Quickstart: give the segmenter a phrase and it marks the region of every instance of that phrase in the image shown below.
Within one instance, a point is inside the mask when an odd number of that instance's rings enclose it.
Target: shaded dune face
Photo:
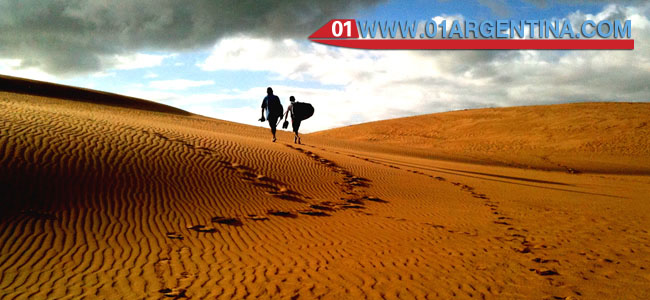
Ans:
[[[314,228],[324,226],[324,222],[311,222],[305,218],[329,217],[348,210],[357,210],[360,214],[370,196],[365,193],[366,180],[331,162],[319,158],[307,150],[268,143],[267,130],[200,117],[161,113],[153,109],[132,109],[87,102],[79,102],[0,92],[2,99],[1,181],[2,207],[2,290],[13,290],[12,297],[56,297],[90,295],[109,298],[180,297],[197,288],[191,295],[237,297],[250,293],[250,283],[237,283],[243,275],[254,280],[269,281],[268,273],[291,273],[319,260],[300,253],[289,261],[280,259],[299,248],[310,247],[328,240],[309,231],[297,231],[305,221]],[[208,289],[199,288],[208,280],[228,282]],[[279,294],[280,290],[275,288],[255,292]],[[287,293],[295,293],[301,284],[295,284]],[[358,204],[350,207],[344,196]],[[261,227],[249,232],[249,226]],[[224,263],[226,259],[240,262]]]
[[[295,145],[290,132],[278,132],[278,142],[272,144],[269,130],[178,112],[159,104],[141,102],[137,108],[87,98],[71,100],[65,94],[48,97],[0,91],[0,299],[89,298],[111,299],[210,298],[314,299],[499,298],[641,298],[649,293],[650,243],[647,198],[650,182],[647,177],[540,171],[427,159],[403,146],[378,148],[371,144],[346,140],[339,142],[314,134],[303,136],[304,145]]]

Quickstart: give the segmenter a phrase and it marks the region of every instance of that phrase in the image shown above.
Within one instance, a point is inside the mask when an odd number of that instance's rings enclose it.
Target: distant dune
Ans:
[[[570,104],[465,110],[372,122],[323,131],[311,134],[315,137],[359,142],[418,150],[419,155],[458,160],[557,170],[617,173],[637,173],[650,174],[650,103],[575,103]]]
[[[100,91],[69,86],[3,75],[0,75],[0,91],[31,95],[51,97],[56,98],[98,104],[121,107],[147,110],[151,111],[171,113],[183,115],[190,115],[190,113],[180,109],[147,100]]]
[[[650,294],[650,177],[640,175],[600,174],[534,170],[502,166],[504,162],[517,163],[536,162],[537,155],[547,155],[548,165],[559,162],[573,168],[578,156],[587,153],[598,159],[594,171],[606,163],[620,163],[626,172],[647,169],[647,104],[582,104],[541,107],[466,111],[379,122],[306,135],[301,146],[292,143],[292,134],[282,131],[274,144],[268,129],[212,119],[149,101],[59,85],[2,77],[0,100],[0,299],[483,299],[647,299]],[[446,160],[433,159],[439,153],[446,155]],[[575,164],[581,170],[590,170],[588,165]]]

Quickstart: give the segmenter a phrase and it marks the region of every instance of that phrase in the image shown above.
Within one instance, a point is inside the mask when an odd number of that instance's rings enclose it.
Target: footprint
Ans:
[[[549,270],[535,270],[538,275],[545,276],[559,275],[559,273],[557,271],[548,269]]]
[[[270,184],[262,182],[253,182],[252,184],[258,187],[259,187],[271,190],[272,192],[275,188],[276,190],[276,187]]]
[[[424,224],[429,225],[437,229],[444,229],[445,227],[446,226],[436,224],[426,223]]]
[[[342,205],[341,208],[346,209],[365,209],[365,207],[361,205],[354,204],[350,205],[352,204],[345,204],[347,205]]]
[[[269,177],[264,174],[256,173],[255,169],[235,162],[231,162],[228,168],[236,170],[240,179],[244,180],[255,186],[266,190],[267,194],[281,199],[295,202],[306,203],[302,198],[311,199],[308,197],[304,196],[298,192],[292,191],[284,187],[277,187],[287,185],[278,180]]]
[[[294,218],[298,217],[297,216],[297,215],[293,213],[285,211],[271,210],[270,210],[267,212],[271,215],[283,217]]]
[[[346,202],[342,203],[322,202],[318,204],[311,204],[309,209],[297,211],[300,214],[315,216],[330,216],[324,211],[332,212],[338,209],[364,209],[364,200],[387,203],[387,201],[374,197],[364,196],[360,198],[363,193],[364,188],[369,187],[371,180],[354,175],[353,173],[341,167],[334,162],[325,158],[321,157],[317,154],[298,147],[287,145],[286,146],[304,154],[318,163],[326,167],[334,173],[343,175],[343,182],[334,182],[340,187],[340,191],[350,196],[338,198]],[[273,196],[282,198],[287,196],[282,193],[278,193]]]
[[[347,176],[344,178],[344,182],[349,185],[357,187],[368,187],[367,181],[369,180],[361,178],[354,176]]]
[[[177,299],[182,298],[187,298],[185,289],[175,289],[165,288],[158,291],[163,294],[166,297]]]
[[[364,196],[363,199],[370,201],[382,203],[388,203],[388,201],[381,199],[377,197],[371,196]]]
[[[521,246],[523,247],[516,248],[515,251],[521,253],[530,253],[531,251],[531,249],[530,248],[526,246]]]
[[[203,146],[196,147],[197,150],[199,150],[207,152],[214,152],[213,150],[207,147]]]
[[[326,213],[321,211],[307,210],[302,210],[298,211],[298,213],[306,215],[315,216],[330,216],[330,215]]]
[[[169,138],[164,135],[160,133],[154,133],[155,136],[159,137],[159,138],[164,140],[168,140]]]
[[[241,226],[244,224],[238,219],[234,218],[230,218],[218,216],[211,218],[211,220],[212,222],[226,225],[235,226]]]
[[[341,198],[341,200],[345,200],[346,202],[358,205],[360,205],[364,204],[362,200],[363,199],[355,198]]]
[[[272,186],[266,192],[267,194],[272,196],[278,198],[289,201],[301,203],[305,203],[307,202],[301,198],[303,198],[310,199],[310,197],[304,196],[297,192],[287,189],[286,187],[278,188]]]
[[[272,178],[265,176],[267,175],[261,174],[257,174],[256,179],[256,180],[261,181],[263,181],[272,184],[280,185],[281,183],[281,182]]]
[[[255,221],[262,221],[269,220],[269,218],[268,217],[260,216],[253,214],[248,214],[246,218]]]
[[[330,211],[334,211],[334,209],[328,206],[323,205],[319,205],[315,204],[314,205],[310,205],[311,208],[318,210]]]
[[[245,169],[237,169],[237,170],[241,175],[242,179],[247,180],[254,180],[257,176],[253,173]]]
[[[274,195],[274,196],[281,199],[294,202],[303,203],[307,203],[304,200],[292,195],[283,193],[278,193]]]
[[[203,225],[190,225],[186,228],[192,230],[199,232],[210,233],[212,233],[217,232],[216,228]]]
[[[174,232],[167,232],[166,235],[169,239],[174,239],[183,240],[184,238],[181,234]]]

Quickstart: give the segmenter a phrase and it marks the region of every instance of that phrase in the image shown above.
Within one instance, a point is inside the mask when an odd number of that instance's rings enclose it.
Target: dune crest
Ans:
[[[56,98],[89,103],[136,109],[184,115],[190,115],[190,113],[180,109],[155,102],[147,100],[131,97],[100,91],[57,84],[29,79],[0,75],[0,91],[15,93]]]
[[[446,159],[553,170],[565,170],[569,172],[589,172],[650,174],[650,103],[575,103],[569,104],[464,110],[373,122],[316,132],[312,136],[336,140],[346,140],[371,144],[408,147],[420,156],[433,156]]]

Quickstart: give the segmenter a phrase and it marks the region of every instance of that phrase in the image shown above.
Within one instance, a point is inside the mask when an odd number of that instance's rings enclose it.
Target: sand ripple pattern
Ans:
[[[257,299],[376,299],[521,298],[527,295],[577,297],[586,290],[574,283],[553,287],[565,272],[555,267],[561,259],[550,254],[533,261],[528,256],[546,251],[536,246],[548,244],[516,214],[504,207],[504,202],[474,184],[406,162],[397,163],[326,147],[270,143],[268,130],[190,115],[175,114],[158,110],[134,109],[0,92],[0,234],[0,299]],[[637,266],[648,264],[642,257],[646,248],[635,246]],[[639,234],[632,245],[648,244],[647,232]],[[648,282],[641,273],[634,273],[639,285]],[[280,133],[280,141],[290,141],[290,134]],[[559,275],[544,272],[556,270]]]

